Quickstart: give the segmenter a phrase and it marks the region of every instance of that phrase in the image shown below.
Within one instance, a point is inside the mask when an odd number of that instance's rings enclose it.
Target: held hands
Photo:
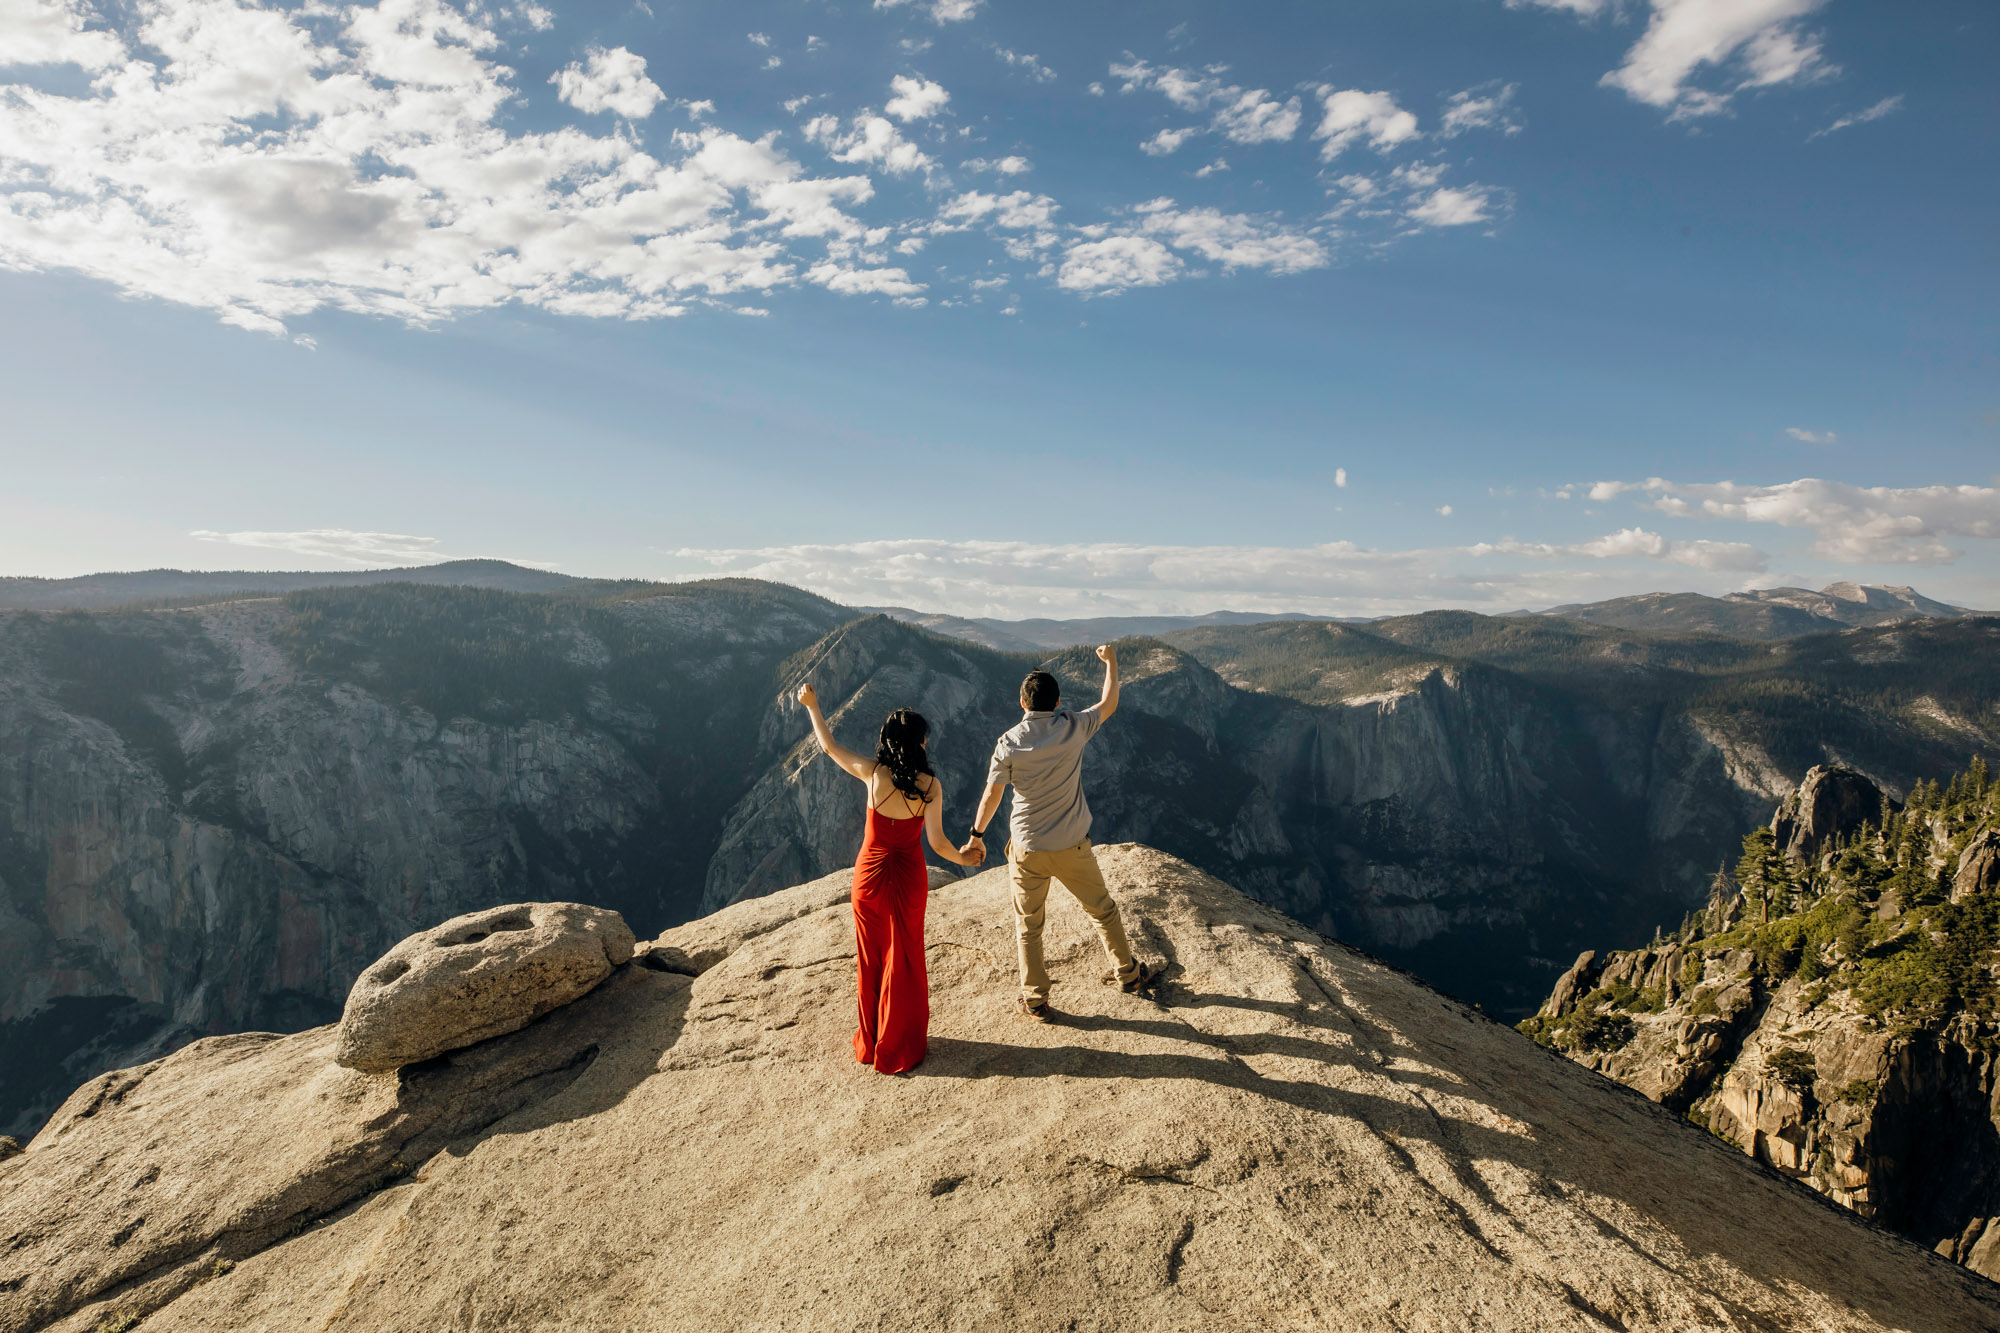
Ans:
[[[974,834],[958,851],[962,859],[961,864],[968,866],[976,866],[982,864],[986,856],[986,849],[982,838]]]
[[[803,683],[796,692],[796,700],[800,705],[809,710],[817,708],[818,702],[816,691],[810,683]]]

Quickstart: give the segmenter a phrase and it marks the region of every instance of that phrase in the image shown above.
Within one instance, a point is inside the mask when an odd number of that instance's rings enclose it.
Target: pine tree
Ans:
[[[1768,923],[1770,916],[1770,899],[1777,886],[1774,873],[1780,858],[1776,849],[1775,836],[1770,828],[1760,826],[1743,839],[1743,850],[1735,873],[1746,902],[1758,904],[1761,923]]]

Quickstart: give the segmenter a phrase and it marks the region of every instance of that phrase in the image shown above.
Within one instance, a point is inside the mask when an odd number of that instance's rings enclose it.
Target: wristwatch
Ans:
[[[983,840],[983,831],[976,828],[970,828],[970,838]]]

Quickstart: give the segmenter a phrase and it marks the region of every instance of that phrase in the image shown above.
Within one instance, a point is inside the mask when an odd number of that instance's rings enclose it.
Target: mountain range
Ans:
[[[865,748],[890,707],[912,705],[929,716],[954,825],[967,816],[994,736],[1016,719],[1020,675],[1047,662],[1072,700],[1095,698],[1099,667],[1087,650],[1003,652],[764,582],[727,580],[685,584],[567,582],[551,593],[389,583],[145,610],[0,613],[0,1058],[0,1127],[28,1133],[80,1079],[210,1034],[326,1022],[360,967],[419,926],[491,903],[548,897],[613,906],[646,932],[836,870],[852,858],[862,811],[831,766],[813,761],[790,688],[813,678],[844,742]],[[1093,748],[1085,776],[1100,839],[1144,840],[1221,876],[1315,928],[1354,942],[1510,1019],[1528,1014],[1578,948],[1640,936],[1700,897],[1715,857],[1814,764],[1843,759],[1900,791],[1995,749],[2000,621],[1961,615],[1766,641],[1638,633],[1572,619],[1441,612],[1358,624],[1312,621],[1212,624],[1124,642],[1126,707]]]
[[[633,582],[586,579],[490,559],[470,559],[399,568],[328,572],[208,571],[157,570],[94,574],[69,578],[0,577],[0,610],[51,610],[156,607],[210,600],[275,595],[306,589],[359,587],[393,583],[541,592]],[[1594,603],[1562,605],[1539,613],[1631,630],[1672,634],[1708,633],[1765,640],[1926,617],[1949,618],[1977,613],[1923,596],[1912,588],[1836,582],[1819,591],[1787,587],[1724,594],[1652,593]],[[998,650],[1023,652],[1195,629],[1295,620],[1328,620],[1364,624],[1377,617],[1319,617],[1297,612],[1269,613],[1222,610],[1204,614],[1008,620],[884,606],[855,608],[860,613],[879,614]],[[1524,609],[1507,615],[1538,614]]]

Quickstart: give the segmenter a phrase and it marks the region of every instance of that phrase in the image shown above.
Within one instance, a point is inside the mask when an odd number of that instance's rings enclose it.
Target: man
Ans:
[[[1088,837],[1091,816],[1081,788],[1082,749],[1119,704],[1119,675],[1115,649],[1107,645],[1095,649],[1106,671],[1100,702],[1079,712],[1061,708],[1058,682],[1041,669],[1029,673],[1020,689],[1024,720],[999,738],[992,757],[987,784],[963,852],[984,857],[983,832],[997,811],[1008,784],[1015,790],[1007,855],[1017,920],[1017,954],[1022,990],[1016,1009],[1033,1020],[1047,1022],[1051,1016],[1042,941],[1047,891],[1051,878],[1058,879],[1090,915],[1124,992],[1147,991],[1157,980],[1157,972],[1133,957],[1117,906],[1106,888]]]

